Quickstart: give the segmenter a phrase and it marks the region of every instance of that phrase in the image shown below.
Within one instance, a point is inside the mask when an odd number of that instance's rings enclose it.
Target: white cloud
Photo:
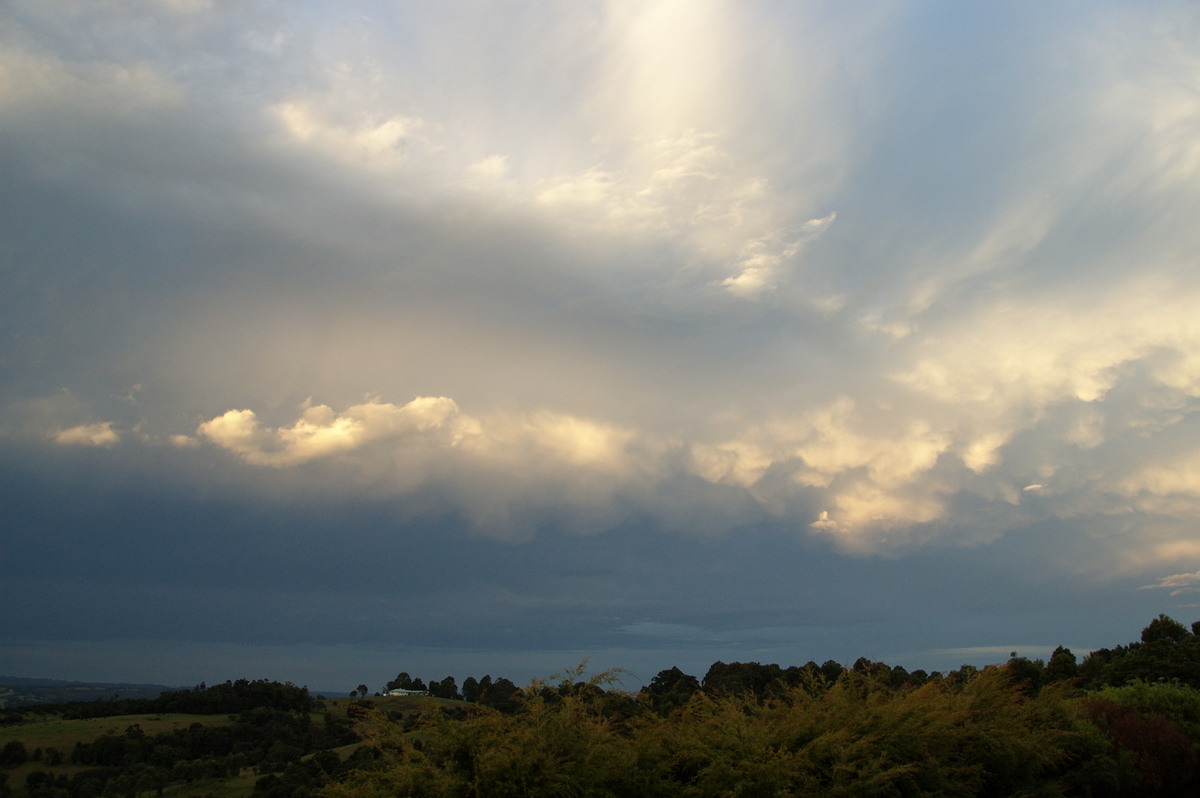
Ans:
[[[1142,586],[1142,589],[1168,589],[1173,596],[1200,590],[1200,571],[1190,573],[1175,574],[1164,577],[1156,583]]]
[[[476,434],[465,445],[476,456],[492,461],[509,462],[513,468],[541,471],[535,464],[539,460],[550,463],[551,470],[562,465],[614,472],[627,472],[632,460],[630,449],[636,436],[632,430],[564,414],[543,411],[516,418],[501,416],[487,418],[478,425]]]
[[[514,43],[531,36],[530,26],[551,27],[555,35],[531,39],[503,65],[506,72],[531,73],[528,84],[491,86],[495,76],[476,73],[508,47],[492,40],[476,41],[454,12],[429,15],[424,36],[451,52],[478,51],[480,63],[455,61],[419,48],[406,55],[371,45],[381,33],[368,30],[321,74],[326,86],[280,99],[273,108],[286,134],[316,156],[355,168],[355,178],[395,196],[445,197],[465,190],[481,203],[501,202],[505,213],[537,222],[590,246],[611,247],[629,242],[676,249],[679,256],[654,268],[640,263],[642,274],[657,285],[684,280],[693,292],[717,284],[742,297],[756,296],[777,285],[802,244],[822,233],[834,216],[810,217],[827,203],[816,180],[801,193],[780,186],[779,154],[748,145],[743,128],[778,99],[746,92],[742,81],[758,82],[766,72],[807,73],[791,62],[800,50],[749,46],[736,32],[747,21],[735,5],[715,0],[698,3],[657,0],[647,3],[606,3],[556,10],[536,22],[519,13],[505,22]],[[787,162],[803,170],[830,171],[825,130],[814,126],[799,138],[805,150],[789,154]],[[411,73],[435,75],[434,83],[459,82],[462,92],[427,94],[406,77]],[[522,104],[501,114],[507,103]],[[570,260],[554,265],[569,270]]]
[[[673,242],[696,268],[738,273],[717,283],[739,297],[753,297],[773,288],[802,245],[820,235],[834,219],[834,214],[799,224],[795,232],[786,232],[793,224],[789,202],[764,176],[754,173],[755,163],[741,161],[721,134],[687,129],[659,139],[631,141],[607,167],[592,166],[577,174],[558,176],[541,182],[535,198],[541,210],[572,228],[596,234]]]
[[[439,147],[427,124],[418,118],[395,115],[379,118],[352,109],[345,119],[339,118],[339,110],[331,102],[319,103],[313,99],[282,102],[275,110],[281,125],[297,142],[333,161],[345,163],[364,169],[399,168],[409,163],[413,158],[421,159],[435,155]]]
[[[735,295],[745,298],[753,298],[776,287],[792,261],[805,244],[819,237],[836,220],[836,212],[822,218],[812,219],[802,224],[798,233],[785,242],[763,239],[751,240],[742,246],[747,255],[735,265],[739,270],[738,274],[720,281],[720,285]]]
[[[829,533],[836,532],[838,525],[836,521],[831,518],[828,510],[822,510],[817,519],[808,526],[813,529],[825,533]]]
[[[802,224],[798,235],[785,242],[760,239],[754,239],[742,246],[746,256],[736,264],[737,274],[720,281],[719,285],[734,295],[745,298],[754,298],[776,287],[793,259],[806,243],[820,236],[836,218],[836,213],[831,213],[826,217],[810,220]]]
[[[102,447],[100,448],[108,448],[117,444],[120,440],[119,434],[112,428],[113,422],[100,422],[91,424],[80,425],[61,430],[54,434],[53,438],[56,443],[64,445]]]
[[[354,405],[340,415],[325,405],[309,406],[293,425],[271,429],[263,426],[253,410],[231,410],[200,425],[196,434],[235,453],[252,465],[285,467],[356,450],[372,441],[441,432],[450,446],[456,444],[470,422],[462,419],[453,400],[443,397],[419,397],[404,405],[376,402]]]

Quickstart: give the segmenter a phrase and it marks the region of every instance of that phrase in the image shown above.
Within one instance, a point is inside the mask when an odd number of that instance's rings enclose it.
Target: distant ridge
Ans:
[[[177,687],[154,684],[83,682],[44,678],[19,677],[0,675],[0,708],[4,708],[76,701],[91,701],[102,698],[111,698],[115,695],[121,698],[138,699],[154,699],[165,691],[181,689]]]

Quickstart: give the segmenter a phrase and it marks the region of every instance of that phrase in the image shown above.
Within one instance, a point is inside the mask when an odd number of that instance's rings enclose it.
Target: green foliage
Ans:
[[[1027,695],[1033,695],[1037,693],[1045,679],[1045,666],[1041,660],[1030,660],[1024,657],[1012,656],[1004,666],[1007,675],[1011,683]]]
[[[1200,746],[1200,691],[1177,684],[1165,683],[1149,683],[1138,680],[1122,687],[1107,687],[1092,694],[1095,699],[1114,703],[1135,710],[1145,716],[1161,715],[1181,727],[1194,745]]]
[[[1165,615],[1160,615],[1142,630],[1140,641],[1111,649],[1098,649],[1085,659],[1079,670],[1082,683],[1087,687],[1120,686],[1137,680],[1154,681],[1165,680],[1200,687],[1200,635]]]
[[[1032,697],[1002,668],[989,668],[960,685],[943,679],[895,688],[891,669],[870,667],[848,670],[830,686],[781,688],[776,696],[760,700],[750,692],[696,691],[669,715],[654,710],[653,701],[643,702],[644,711],[621,716],[607,712],[602,682],[571,678],[535,683],[522,693],[520,708],[509,715],[476,706],[459,720],[437,712],[410,733],[376,711],[364,723],[361,734],[383,759],[326,788],[326,796],[701,796],[826,795],[831,796],[1081,794],[1111,769],[1091,767],[1109,751],[1100,731],[1080,715],[1062,691],[1045,688]],[[661,696],[688,677],[666,670],[654,687]]]
[[[1044,672],[1044,680],[1048,683],[1066,681],[1076,679],[1079,675],[1079,668],[1076,656],[1068,649],[1058,645],[1053,652]]]

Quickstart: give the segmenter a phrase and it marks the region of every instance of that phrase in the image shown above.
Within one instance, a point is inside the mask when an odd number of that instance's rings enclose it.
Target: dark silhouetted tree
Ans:
[[[692,696],[701,689],[699,680],[694,676],[685,673],[676,666],[659,672],[640,692],[648,697],[654,710],[664,715],[688,703]]]
[[[1179,642],[1189,635],[1188,629],[1179,622],[1161,613],[1157,618],[1152,621],[1141,631],[1141,642],[1149,644],[1159,641]]]
[[[1075,655],[1068,649],[1058,645],[1053,652],[1045,668],[1043,678],[1046,683],[1066,681],[1079,677],[1079,668]]]

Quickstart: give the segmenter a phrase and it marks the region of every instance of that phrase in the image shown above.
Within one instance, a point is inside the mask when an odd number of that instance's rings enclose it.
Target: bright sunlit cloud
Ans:
[[[101,447],[110,447],[116,444],[120,439],[118,433],[112,429],[112,422],[102,422],[77,426],[61,430],[54,434],[53,438],[56,443],[68,445],[79,445]]]

